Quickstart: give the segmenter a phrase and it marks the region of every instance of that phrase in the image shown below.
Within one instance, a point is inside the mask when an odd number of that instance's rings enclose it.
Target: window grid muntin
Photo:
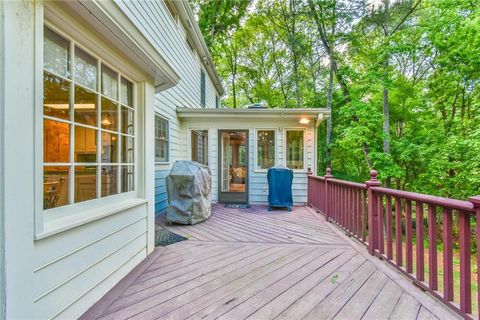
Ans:
[[[94,54],[89,50],[71,38],[49,26],[44,24],[44,30],[47,29],[55,35],[64,39],[69,43],[68,77],[63,76],[45,68],[45,56],[42,62],[43,66],[42,70],[69,83],[69,120],[44,115],[44,108],[42,100],[42,126],[45,119],[66,123],[69,127],[69,162],[48,162],[42,161],[42,175],[44,178],[45,172],[45,168],[52,167],[68,167],[68,198],[66,206],[81,203],[86,201],[74,203],[75,193],[74,187],[75,185],[75,176],[74,174],[76,167],[81,166],[96,167],[96,197],[92,200],[103,198],[101,194],[102,185],[101,176],[101,172],[102,166],[110,166],[115,165],[117,168],[117,194],[122,194],[122,184],[121,177],[122,167],[127,166],[133,168],[133,188],[131,191],[135,190],[136,184],[135,180],[136,152],[135,122],[136,116],[135,104],[136,88],[135,83],[115,68],[110,65]],[[90,92],[94,93],[97,97],[97,127],[73,121],[75,120],[75,86],[78,86]],[[79,126],[96,130],[96,162],[75,162],[75,126]],[[80,83],[75,81],[75,47],[97,60],[96,73],[96,89],[94,90]],[[113,163],[101,163],[101,150],[102,146],[101,135],[102,132],[106,132],[113,133],[118,135],[117,149],[117,162]],[[117,132],[101,128],[101,98],[107,98],[117,105]],[[107,96],[102,93],[102,65],[117,73],[117,100]],[[121,144],[123,137],[131,137],[133,140],[133,162],[125,163],[121,162]],[[133,112],[133,134],[125,134],[121,132],[122,112],[122,106],[127,108]],[[131,83],[132,106],[121,103],[121,84],[122,78]],[[55,207],[49,209],[64,207],[63,205]],[[43,193],[46,186],[42,185]],[[42,133],[46,133],[43,128]],[[44,154],[42,158],[44,161]]]

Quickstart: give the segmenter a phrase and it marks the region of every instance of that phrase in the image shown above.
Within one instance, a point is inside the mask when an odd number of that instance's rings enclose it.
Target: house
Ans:
[[[301,204],[307,201],[307,171],[316,171],[316,126],[328,112],[322,109],[295,110],[253,109],[232,110],[219,108],[223,89],[191,10],[185,1],[165,1],[156,2],[108,1],[31,2],[27,1],[0,2],[0,173],[0,316],[7,318],[75,318],[82,314],[154,250],[154,216],[166,208],[165,177],[174,161],[181,159],[192,159],[209,165],[213,175],[213,202],[264,203],[267,195],[266,168],[283,163],[295,170],[294,201]]]

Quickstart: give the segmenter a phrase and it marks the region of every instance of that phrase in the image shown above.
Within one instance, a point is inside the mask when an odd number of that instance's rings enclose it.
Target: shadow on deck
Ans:
[[[170,230],[189,239],[163,248],[158,248],[84,315],[82,319],[217,319],[384,319],[458,319],[458,315],[415,286],[403,276],[385,263],[369,255],[364,246],[347,237],[313,210],[306,207],[295,207],[293,212],[279,211],[268,212],[266,206],[254,206],[249,209],[229,209],[214,204],[211,218],[206,222],[192,226],[169,226],[162,217],[158,222]]]

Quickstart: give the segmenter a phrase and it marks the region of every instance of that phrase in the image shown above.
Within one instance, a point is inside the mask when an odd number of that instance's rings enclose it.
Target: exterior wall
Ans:
[[[202,118],[190,119],[182,121],[182,129],[183,139],[187,141],[187,150],[183,156],[187,159],[191,159],[190,150],[190,129],[209,129],[209,166],[212,173],[212,198],[214,202],[218,202],[218,129],[249,129],[249,150],[248,159],[249,181],[249,203],[268,203],[268,188],[267,175],[266,171],[255,171],[255,129],[276,129],[276,165],[285,165],[284,138],[284,129],[302,128],[306,128],[305,140],[306,154],[305,152],[306,169],[310,167],[313,173],[316,169],[315,150],[315,130],[313,121],[307,126],[301,125],[295,120],[287,120],[279,117],[270,119],[240,118],[231,118],[227,117],[214,119]],[[294,171],[293,190],[293,198],[295,204],[303,204],[307,202],[307,170]]]
[[[180,22],[174,20],[162,1],[115,1],[129,17],[133,21],[138,25],[140,29],[178,74],[181,79],[177,85],[160,93],[155,96],[155,109],[158,114],[169,121],[169,163],[157,163],[155,169],[155,210],[157,214],[164,212],[167,205],[167,198],[165,182],[165,178],[174,162],[185,159],[185,141],[180,132],[180,127],[176,112],[176,106],[196,108],[201,108],[200,77],[200,71],[203,66],[197,54],[191,50],[186,41],[186,31]],[[215,108],[215,102],[216,90],[208,73],[204,69],[206,77],[206,108]]]
[[[0,117],[5,152],[3,156],[4,182],[7,187],[3,194],[5,221],[5,286],[1,285],[2,290],[6,290],[6,319],[18,319],[77,318],[101,297],[153,250],[153,147],[138,137],[148,137],[147,141],[153,141],[154,90],[151,78],[138,83],[137,89],[144,98],[136,119],[138,149],[137,168],[137,198],[99,207],[94,211],[85,212],[86,219],[49,233],[39,234],[35,228],[40,212],[36,209],[43,200],[37,196],[42,187],[35,180],[39,166],[33,159],[42,158],[35,151],[42,136],[37,134],[38,122],[36,108],[40,108],[43,95],[41,91],[41,58],[42,46],[37,39],[43,32],[43,5],[37,2],[13,1],[0,3],[4,10],[5,28],[1,40],[5,42],[4,68],[0,69],[8,79],[2,98],[5,104],[4,117]],[[61,16],[69,21],[75,21],[73,17]],[[118,60],[124,65],[129,62]],[[68,23],[62,26],[67,30]]]

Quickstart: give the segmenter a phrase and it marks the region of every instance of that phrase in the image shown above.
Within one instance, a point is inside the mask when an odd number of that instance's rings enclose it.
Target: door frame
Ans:
[[[218,203],[227,204],[239,203],[240,204],[249,204],[249,177],[250,173],[249,166],[250,165],[249,160],[250,156],[249,143],[249,129],[218,129],[217,138],[217,151],[218,155],[217,160],[218,160],[217,167],[217,177],[218,183],[217,187],[218,193],[217,195]],[[238,192],[222,192],[221,186],[222,180],[222,172],[221,168],[222,164],[222,143],[221,134],[224,132],[240,132],[245,132],[245,142],[246,156],[245,165],[246,169],[245,182],[245,195],[240,202],[239,200],[234,198],[234,194],[241,194]]]

